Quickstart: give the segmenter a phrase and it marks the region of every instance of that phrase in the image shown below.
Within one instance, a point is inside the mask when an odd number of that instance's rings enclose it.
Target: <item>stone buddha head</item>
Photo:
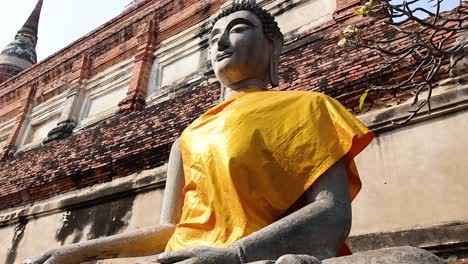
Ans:
[[[283,45],[283,36],[279,28],[272,15],[260,7],[253,1],[245,1],[243,2],[236,2],[232,4],[218,15],[214,21],[209,40],[209,45],[210,57],[214,71],[222,86],[237,90],[238,85],[252,80],[263,83],[265,87],[269,82],[273,87],[278,86],[278,71],[279,59]]]

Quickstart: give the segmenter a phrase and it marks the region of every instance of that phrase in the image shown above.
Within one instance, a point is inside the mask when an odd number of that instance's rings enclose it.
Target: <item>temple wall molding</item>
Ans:
[[[428,114],[428,108],[422,111],[409,123],[405,125],[405,126],[448,115],[468,109],[468,84],[465,79],[464,83],[452,83],[444,84],[444,82],[450,81],[451,77],[445,80],[442,80],[437,87],[435,87],[431,100],[431,114]],[[409,111],[414,108],[412,105],[412,100],[408,100],[407,102],[391,107],[363,114],[358,117],[359,119],[376,133],[382,133],[388,130],[392,130],[398,127],[392,124],[394,122],[398,123],[408,118],[411,114]],[[421,93],[421,98],[427,96],[427,92],[425,93]]]

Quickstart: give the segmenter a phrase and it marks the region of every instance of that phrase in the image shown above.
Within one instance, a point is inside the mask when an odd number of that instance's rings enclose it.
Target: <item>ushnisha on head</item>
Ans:
[[[210,56],[214,71],[218,79],[224,87],[234,90],[240,90],[244,89],[246,85],[265,86],[269,83],[273,86],[278,86],[278,72],[279,58],[283,45],[283,36],[273,16],[256,4],[255,1],[243,1],[241,2],[235,2],[225,9],[215,18],[209,39],[210,51]]]

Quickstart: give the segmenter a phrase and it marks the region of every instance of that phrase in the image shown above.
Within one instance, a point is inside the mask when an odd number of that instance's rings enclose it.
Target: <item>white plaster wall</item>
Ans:
[[[362,191],[353,203],[353,222],[352,235],[356,235],[379,232],[387,232],[434,226],[454,222],[468,222],[468,110],[434,119],[381,134],[358,156],[356,160],[363,184]]]
[[[41,252],[60,245],[54,238],[55,234],[58,230],[61,217],[61,214],[56,214],[28,221],[21,238],[17,238],[17,242],[14,244],[15,236],[21,235],[19,224],[7,226],[0,228],[0,263],[10,264],[13,263],[21,263],[21,260],[38,255]],[[11,251],[15,251],[16,253],[14,258],[16,262],[7,262],[8,255]]]
[[[123,61],[107,69],[92,76],[85,84],[85,97],[84,102],[81,106],[79,117],[80,120],[79,127],[84,127],[88,125],[99,121],[112,115],[118,111],[118,103],[126,97],[128,90],[134,65],[133,59],[128,59],[130,60]]]
[[[333,14],[336,9],[336,1],[326,0],[304,0],[302,1],[286,1],[279,7],[287,6],[289,2],[297,2],[295,7],[275,17],[282,32],[285,34],[295,31],[301,32],[302,31],[311,28],[319,27],[321,25],[333,19]]]
[[[121,100],[122,100],[126,97],[128,89],[128,85],[117,86],[117,87],[110,90],[107,90],[103,93],[93,98],[90,98],[89,103],[89,108],[85,118],[87,118],[95,116],[110,109],[115,108]]]
[[[28,220],[24,233],[16,248],[16,261],[12,263],[18,263],[53,248],[60,247],[61,243],[57,240],[56,235],[63,225],[67,211],[61,211],[53,214]],[[125,216],[126,226],[117,233],[126,232],[146,227],[155,225],[159,223],[159,213],[161,209],[161,205],[163,193],[162,189],[152,191],[138,194],[133,201],[131,209]],[[14,230],[18,228],[18,224],[0,228],[0,263],[11,264],[6,262],[7,257],[12,245],[13,237],[20,232]],[[89,223],[82,229],[78,229],[65,240],[65,244],[71,244],[74,238],[80,236],[81,231],[83,232],[81,241],[87,240],[90,228],[93,223]],[[133,263],[133,260],[112,260],[101,263]],[[112,222],[111,218],[108,222]]]
[[[52,98],[38,105],[35,105],[28,114],[27,119],[23,123],[16,144],[20,150],[24,150],[31,149],[40,145],[42,140],[46,138],[48,133],[57,125],[61,113],[66,99],[66,94],[63,93]]]
[[[56,115],[49,119],[45,120],[38,124],[34,125],[33,124],[31,128],[24,144],[34,144],[41,143],[42,140],[46,138],[48,134],[52,129],[56,127],[59,119],[59,115]]]
[[[10,131],[13,127],[15,119],[13,118],[1,123],[0,124],[0,152],[1,152],[3,147],[6,145]]]
[[[26,226],[23,237],[18,245],[17,252],[16,263],[21,263],[20,261],[38,255],[38,253],[60,246],[60,244],[55,241],[55,235],[61,224],[62,214],[55,214],[47,217],[44,217],[32,220]]]
[[[8,138],[8,134],[2,134],[4,135],[0,135],[0,152],[1,152],[3,148],[7,143]]]
[[[136,217],[133,217],[129,220],[127,230],[135,230],[139,228],[151,226],[155,225],[159,223],[163,196],[163,188],[158,190],[141,194],[137,196],[132,209],[132,214]]]
[[[0,228],[0,263],[5,263],[7,256],[12,244],[12,240],[13,238],[15,226],[8,226]]]
[[[161,81],[160,88],[171,84],[176,81],[184,78],[197,71],[202,67],[203,63],[203,54],[202,50],[197,50],[193,52],[171,62],[161,67],[161,76],[160,74]]]

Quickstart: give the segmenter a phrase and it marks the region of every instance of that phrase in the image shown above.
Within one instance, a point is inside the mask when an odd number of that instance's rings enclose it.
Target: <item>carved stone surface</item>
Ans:
[[[72,121],[68,120],[60,122],[59,122],[57,126],[48,133],[47,138],[42,142],[45,144],[49,143],[53,141],[63,139],[71,135],[73,131],[73,130],[76,126],[76,123]]]
[[[361,252],[348,256],[329,259],[319,262],[316,258],[302,255],[285,255],[276,261],[262,261],[252,262],[249,264],[329,264],[446,264],[447,262],[427,251],[414,247],[396,247],[394,248],[389,248],[369,251]]]
[[[275,261],[271,260],[266,260],[251,262],[247,264],[447,264],[447,262],[427,251],[419,248],[406,246],[404,247],[398,247],[367,251],[356,253],[350,256],[333,258],[324,260],[321,262],[314,257],[305,255],[284,255]],[[134,264],[149,264],[155,262],[138,261]]]
[[[388,248],[384,249],[361,252],[354,254],[350,256],[328,259],[321,262],[324,264],[443,264],[447,263],[447,262],[427,251],[414,247],[398,247],[394,248]]]
[[[305,255],[295,255],[289,254],[291,255],[285,255],[281,257],[276,261],[259,261],[248,263],[251,264],[320,264],[321,262],[316,258],[311,256]]]
[[[356,253],[350,256],[334,258],[325,260],[322,262],[318,261],[316,258],[302,255],[287,255],[282,257],[276,261],[259,261],[248,263],[251,264],[327,264],[446,264],[447,262],[427,251],[414,247],[397,247],[393,248],[390,248],[368,251]]]

